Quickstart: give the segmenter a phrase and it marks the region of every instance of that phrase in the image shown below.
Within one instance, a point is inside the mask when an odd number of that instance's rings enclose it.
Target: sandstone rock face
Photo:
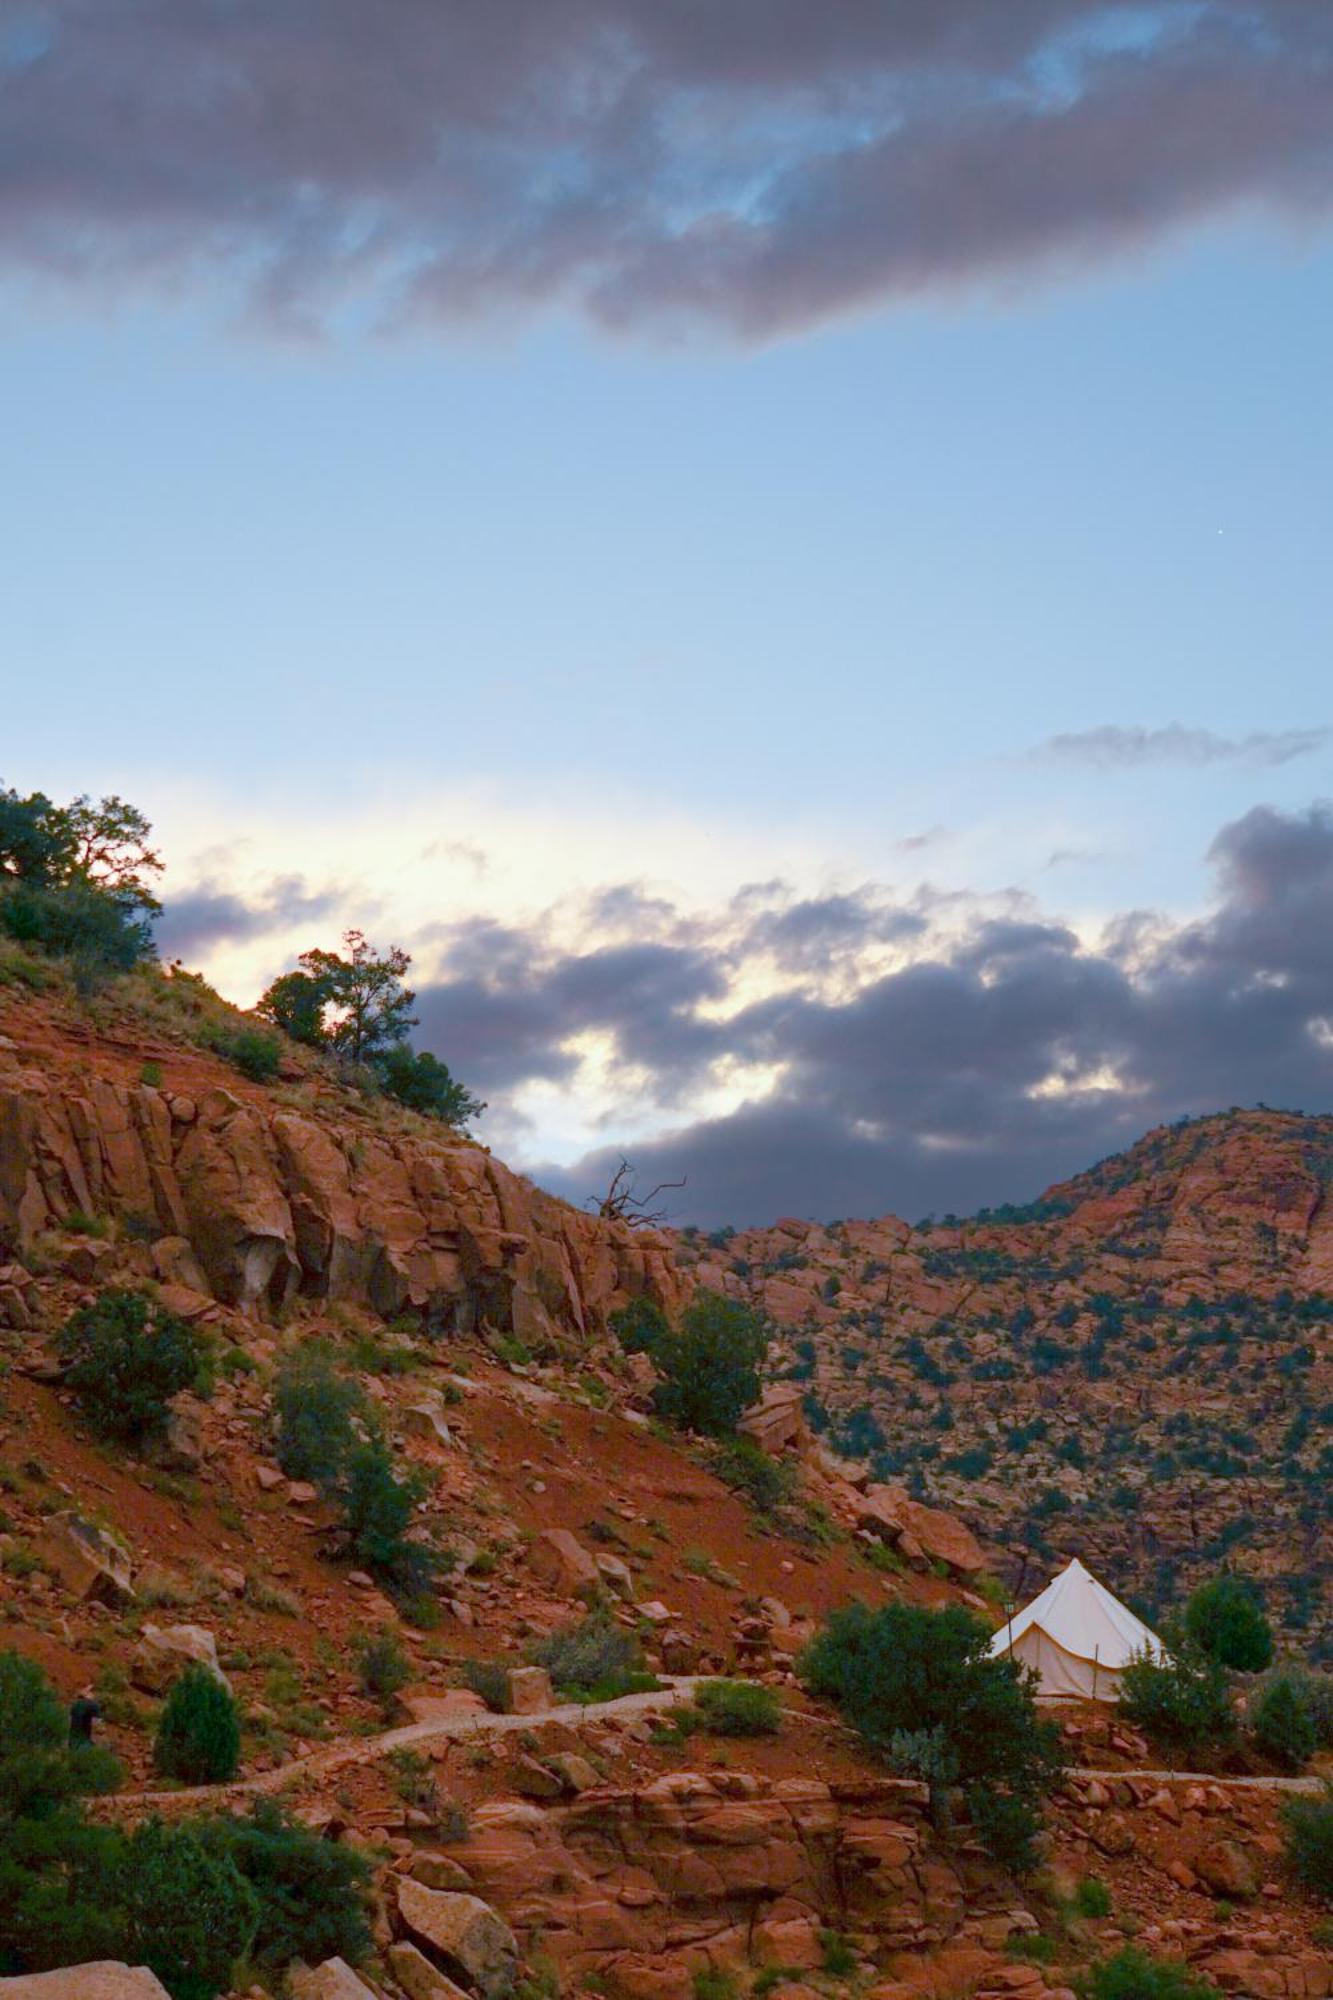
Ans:
[[[0,1994],[7,2000],[170,2000],[167,1991],[148,1968],[132,1968],[120,1962],[100,1961],[60,1970],[0,1979]]]
[[[81,1093],[0,1088],[0,1241],[22,1248],[75,1210],[153,1222],[171,1246],[159,1268],[187,1288],[248,1309],[280,1304],[298,1293],[361,1304],[386,1313],[415,1309],[442,1326],[470,1327],[480,1319],[521,1336],[584,1335],[600,1327],[609,1308],[642,1291],[672,1309],[684,1295],[667,1237],[601,1221],[542,1193],[475,1146],[455,1138],[349,1130],[217,1088],[186,1107],[155,1088],[95,1079]]]
[[[483,2000],[506,2000],[516,1981],[519,1959],[518,1947],[512,1931],[478,1895],[432,1890],[409,1878],[399,1880],[397,1892],[397,1919],[402,1932],[431,1960],[440,1965]]]
[[[965,1921],[1012,1904],[1012,1890],[974,1851],[945,1862],[931,1843],[921,1786],[878,1777],[842,1786],[804,1778],[770,1780],[742,1772],[673,1772],[637,1790],[591,1787],[567,1805],[545,1808],[516,1799],[485,1802],[473,1812],[470,1839],[455,1850],[478,1892],[503,1910],[525,1939],[536,1936],[574,1980],[595,1975],[634,2000],[687,2000],[696,1971],[736,1964],[749,1955],[787,1966],[820,1966],[820,1933],[835,1911],[847,1928],[871,1933],[884,1948],[909,1950],[953,1934]]]

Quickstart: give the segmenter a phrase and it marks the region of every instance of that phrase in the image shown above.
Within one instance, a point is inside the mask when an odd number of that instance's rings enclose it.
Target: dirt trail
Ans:
[[[1233,1776],[1177,1770],[1149,1769],[1114,1770],[1085,1767],[1068,1767],[1065,1775],[1080,1778],[1096,1778],[1108,1784],[1123,1779],[1219,1786],[1227,1790],[1240,1789],[1268,1790],[1301,1793],[1318,1793],[1323,1782],[1319,1776],[1293,1777],[1271,1776]]]
[[[183,1803],[223,1805],[249,1797],[281,1792],[298,1778],[323,1779],[343,1768],[374,1762],[397,1750],[484,1733],[501,1734],[556,1723],[576,1728],[585,1722],[657,1712],[688,1702],[703,1676],[665,1678],[659,1690],[628,1695],[598,1704],[562,1704],[525,1714],[502,1714],[484,1710],[463,1712],[401,1726],[371,1737],[346,1737],[322,1746],[269,1771],[224,1785],[119,1793],[110,1796],[101,1803],[111,1810],[127,1807],[161,1807]]]

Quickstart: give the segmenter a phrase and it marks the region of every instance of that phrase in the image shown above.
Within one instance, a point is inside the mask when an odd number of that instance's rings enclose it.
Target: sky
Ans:
[[[413,952],[419,1038],[489,1103],[477,1136],[551,1187],[583,1201],[628,1154],[645,1181],[684,1177],[672,1214],[712,1226],[793,1215],[926,1214],[1027,1198],[1163,1120],[1253,1101],[1333,1110],[1333,550],[1333,12],[1303,0],[828,0],[487,0],[198,0],[12,0],[0,13],[0,782],[53,794],[122,792],[150,813],[168,863],[160,944],[247,1006],[298,953],[355,925]]]

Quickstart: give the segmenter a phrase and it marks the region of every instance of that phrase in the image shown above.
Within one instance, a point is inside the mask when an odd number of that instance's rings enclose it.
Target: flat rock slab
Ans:
[[[168,1993],[152,1972],[144,1967],[132,1968],[122,1962],[101,1961],[42,1973],[0,1979],[0,1994],[7,2000],[170,2000]]]

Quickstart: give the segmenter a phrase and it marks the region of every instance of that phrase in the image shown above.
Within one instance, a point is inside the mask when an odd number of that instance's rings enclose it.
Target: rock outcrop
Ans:
[[[154,1242],[159,1275],[183,1297],[172,1304],[210,1298],[247,1312],[280,1307],[298,1294],[365,1305],[387,1316],[410,1309],[444,1328],[468,1329],[482,1322],[538,1347],[563,1332],[585,1336],[600,1327],[610,1306],[640,1292],[674,1306],[682,1292],[667,1238],[584,1215],[515,1175],[477,1146],[453,1137],[323,1121],[215,1087],[196,1100],[142,1085],[92,1079],[80,1093],[56,1090],[32,1069],[0,1088],[0,1248],[22,1254],[36,1236],[77,1212],[118,1218]]]
[[[815,1968],[821,1963],[821,1932],[837,1922],[869,1935],[884,1949],[910,1949],[937,1942],[991,1907],[1003,1936],[1008,1904],[1000,1877],[972,1852],[944,1859],[929,1835],[922,1787],[888,1778],[833,1785],[813,1778],[768,1779],[740,1772],[683,1772],[666,1775],[637,1790],[590,1788],[568,1805],[545,1808],[519,1800],[499,1800],[477,1808],[468,1841],[454,1850],[479,1894],[500,1907],[526,1940],[540,1935],[543,1948],[576,1977],[596,1976],[634,2000],[683,2000],[697,1971],[753,1961]]]

